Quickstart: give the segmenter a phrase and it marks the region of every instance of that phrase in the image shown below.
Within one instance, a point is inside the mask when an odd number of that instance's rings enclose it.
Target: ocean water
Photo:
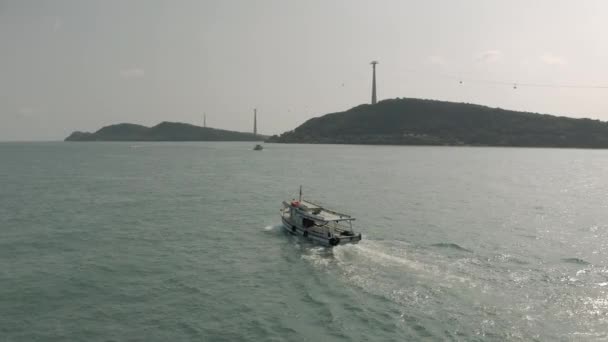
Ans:
[[[1,143],[0,148],[0,341],[349,341],[460,340],[499,341],[508,340],[571,341],[608,339],[608,150],[311,145],[266,144],[264,151],[254,153],[252,143]],[[302,183],[305,197],[357,216],[356,227],[365,238],[360,244],[323,249],[281,232],[278,212],[282,200],[295,197]]]

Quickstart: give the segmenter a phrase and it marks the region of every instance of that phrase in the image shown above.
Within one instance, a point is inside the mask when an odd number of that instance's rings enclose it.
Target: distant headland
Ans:
[[[364,104],[343,112],[332,113],[308,120],[294,130],[270,137],[267,141],[279,143],[329,143],[352,144],[430,145],[512,146],[525,147],[567,147],[590,148],[608,148],[608,123],[597,120],[572,118],[525,112],[514,111],[471,104],[407,98],[380,101],[376,104]]]
[[[173,122],[163,122],[155,126],[149,127],[140,125],[125,123],[107,126],[100,129],[94,133],[84,132],[74,132],[64,140],[67,141],[262,141],[268,137],[259,134],[247,133],[203,127],[189,124]]]

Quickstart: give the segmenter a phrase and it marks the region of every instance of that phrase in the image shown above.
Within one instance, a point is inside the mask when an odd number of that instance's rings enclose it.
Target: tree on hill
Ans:
[[[437,145],[523,146],[556,147],[577,147],[608,148],[608,124],[598,120],[580,119],[506,110],[470,104],[417,99],[392,99],[382,101],[374,105],[360,105],[344,112],[333,113],[311,119],[293,130],[270,138],[268,142],[299,143],[391,144]]]
[[[82,132],[75,132],[65,139],[67,141],[260,141],[266,137],[249,133],[237,132],[197,126],[189,124],[172,122],[163,122],[155,126],[149,128],[144,126],[126,123],[107,126],[102,128],[94,133]]]

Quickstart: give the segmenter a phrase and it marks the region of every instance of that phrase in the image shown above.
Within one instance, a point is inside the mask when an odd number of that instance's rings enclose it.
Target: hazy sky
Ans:
[[[207,126],[242,131],[252,130],[252,109],[257,106],[260,133],[273,134],[290,130],[312,117],[349,108],[370,101],[371,75],[370,61],[378,59],[378,98],[413,97],[475,103],[511,109],[608,120],[608,88],[531,87],[524,84],[608,86],[608,1],[559,1],[555,0],[463,1],[264,0],[172,1],[0,0],[0,140],[59,140],[75,130],[94,131],[107,124],[126,122],[153,125],[165,120],[202,124],[203,113],[207,114]],[[514,90],[511,83],[522,84]],[[506,83],[496,84],[477,80]]]

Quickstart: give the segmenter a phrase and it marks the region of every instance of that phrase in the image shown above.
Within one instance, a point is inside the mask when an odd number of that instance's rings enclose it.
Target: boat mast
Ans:
[[[299,202],[303,201],[302,200],[302,185],[300,185],[299,194]]]

